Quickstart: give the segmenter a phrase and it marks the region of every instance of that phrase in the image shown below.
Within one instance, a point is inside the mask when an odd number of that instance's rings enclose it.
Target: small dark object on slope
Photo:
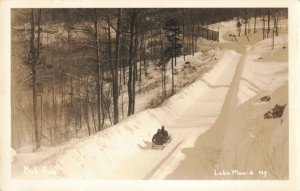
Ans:
[[[260,100],[265,102],[269,102],[271,98],[270,96],[265,96],[260,99]]]
[[[286,104],[281,106],[281,105],[276,104],[274,108],[273,109],[269,111],[264,114],[264,119],[278,118],[282,117],[284,109],[285,109]]]

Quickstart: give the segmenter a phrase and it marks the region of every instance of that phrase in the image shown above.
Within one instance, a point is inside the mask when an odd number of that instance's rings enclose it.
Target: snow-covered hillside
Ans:
[[[242,81],[240,82],[240,86],[238,96],[239,99],[238,106],[254,96],[259,92],[263,91],[267,91],[272,92],[277,88],[283,85],[288,79],[288,74],[287,76],[288,68],[287,57],[288,51],[284,44],[280,43],[276,44],[274,50],[270,50],[271,39],[266,39],[268,40],[261,41],[252,46],[248,46],[248,52],[245,61],[244,69],[242,75]],[[275,38],[275,41],[280,42],[287,41],[287,35],[282,35]]]
[[[170,132],[174,139],[173,143],[163,152],[168,154],[168,150],[172,148],[174,144],[181,143],[180,149],[192,146],[194,141],[198,136],[212,125],[217,118],[228,88],[235,70],[236,64],[240,55],[231,50],[221,52],[219,61],[213,69],[196,82],[186,87],[177,94],[173,96],[159,108],[146,110],[130,117],[124,121],[114,126],[87,138],[78,140],[74,139],[70,142],[59,147],[43,148],[34,153],[21,153],[16,156],[13,173],[14,177],[19,178],[88,178],[143,178],[147,172],[136,173],[136,169],[131,177],[128,171],[121,170],[124,165],[128,167],[127,161],[131,158],[148,160],[149,152],[155,160],[150,160],[148,166],[149,170],[155,166],[163,157],[162,153],[158,151],[149,151],[149,144],[153,135],[160,126],[164,124]],[[207,117],[199,122],[197,118],[193,120],[185,117],[196,117],[192,115],[201,108],[200,116],[205,116]],[[133,163],[132,164],[145,166],[144,162],[140,160],[141,164]],[[23,166],[28,166],[24,175]],[[188,129],[184,137],[180,136]],[[195,128],[201,124],[202,128]],[[194,110],[185,111],[194,107]],[[190,139],[185,140],[181,139],[186,137]],[[168,172],[174,169],[169,168]]]
[[[219,24],[222,37],[221,43],[214,46],[221,46],[205,53],[216,55],[216,57],[204,57],[201,52],[189,57],[193,68],[201,67],[201,63],[208,59],[212,59],[216,62],[213,68],[203,75],[192,75],[193,83],[184,80],[185,76],[181,76],[182,81],[177,81],[177,85],[184,88],[157,108],[144,110],[149,100],[154,98],[159,89],[157,88],[147,95],[139,94],[137,98],[137,107],[138,113],[113,126],[90,137],[79,139],[74,139],[65,144],[56,147],[42,148],[34,153],[19,152],[15,157],[12,174],[14,178],[29,179],[34,178],[43,179],[48,178],[105,179],[265,179],[288,179],[288,101],[287,97],[288,81],[287,34],[282,34],[275,38],[275,49],[271,50],[271,39],[259,40],[258,35],[250,37],[256,41],[247,42],[243,35],[235,41],[230,40],[227,35],[234,29],[234,21]],[[152,135],[164,124],[174,140],[163,150],[151,150],[151,143]],[[286,105],[282,116],[278,118],[265,118],[265,113],[272,110],[277,105]],[[178,58],[178,70],[186,70],[186,75],[191,75],[188,68],[184,66],[182,58]],[[243,172],[255,171],[255,174],[237,175],[233,174],[232,170]],[[270,96],[270,101],[264,101],[260,99],[265,96]]]
[[[197,140],[193,148],[182,150],[186,157],[175,171],[167,176],[167,179],[288,179],[289,173],[288,145],[289,141],[288,134],[289,130],[288,121],[288,52],[287,47],[288,37],[283,30],[282,34],[275,38],[275,45],[273,50],[271,39],[259,40],[258,34],[248,37],[254,41],[248,42],[244,36],[238,37],[236,41],[228,38],[228,34],[233,31],[229,21],[228,27],[228,31],[224,30],[223,37],[224,43],[224,47],[238,49],[242,54],[233,82],[227,95],[219,118],[209,130],[201,135]],[[283,113],[279,115],[275,108],[284,107]],[[267,117],[273,115],[277,117]]]
[[[264,40],[248,47],[247,53],[239,87],[237,109],[233,115],[234,119],[229,119],[230,123],[225,133],[219,161],[215,169],[228,171],[234,169],[247,173],[253,171],[254,175],[250,174],[239,176],[232,175],[230,176],[224,176],[221,178],[230,179],[234,178],[241,179],[288,179],[289,175],[288,154],[289,149],[288,145],[289,141],[288,134],[289,130],[288,105],[288,53],[287,48],[282,42],[287,41],[287,35],[282,35],[275,38],[275,41],[279,42],[272,51],[271,46],[271,39]],[[282,116],[277,118],[266,118],[265,114],[277,106],[275,105],[285,106]],[[270,101],[266,101],[261,98],[270,96]],[[258,172],[266,172],[266,174]]]

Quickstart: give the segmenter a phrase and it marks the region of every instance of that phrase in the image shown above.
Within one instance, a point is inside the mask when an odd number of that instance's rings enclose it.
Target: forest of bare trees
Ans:
[[[278,21],[286,12],[279,9],[137,9],[119,8],[117,9],[11,9],[12,22],[11,21],[12,101],[12,148],[18,148],[26,144],[33,144],[33,151],[43,146],[54,145],[65,142],[73,138],[92,135],[134,114],[136,106],[136,96],[139,85],[147,80],[148,70],[151,63],[160,70],[161,102],[176,92],[176,74],[175,69],[178,56],[194,55],[198,50],[196,44],[207,25],[239,17],[246,36],[250,31],[250,17],[254,23],[253,33],[263,30],[263,38],[268,38],[278,34]],[[167,64],[171,64],[172,84],[171,88],[166,87]],[[256,23],[263,23],[262,29],[257,28]],[[269,23],[273,22],[273,29]]]

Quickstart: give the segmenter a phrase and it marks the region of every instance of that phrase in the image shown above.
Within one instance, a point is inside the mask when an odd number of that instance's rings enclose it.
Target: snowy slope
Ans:
[[[270,102],[263,102],[259,99],[265,94],[259,94],[246,102],[239,107],[234,115],[235,120],[232,120],[225,134],[220,157],[219,163],[216,164],[215,168],[218,172],[223,170],[231,172],[234,170],[247,173],[252,171],[253,174],[238,175],[232,174],[228,176],[220,176],[219,179],[288,179],[289,175],[288,151],[289,149],[288,145],[289,141],[288,134],[289,130],[288,105],[284,110],[283,116],[279,118],[265,119],[263,115],[277,104],[281,105],[288,104],[288,84],[284,84],[272,93]],[[266,173],[259,173],[259,171],[264,172]]]
[[[230,21],[224,29],[222,48],[236,50],[242,54],[235,75],[225,99],[224,104],[219,117],[210,129],[198,137],[193,147],[183,150],[185,157],[174,171],[165,178],[168,179],[258,179],[287,179],[289,174],[288,143],[288,135],[289,131],[288,126],[288,61],[287,39],[286,30],[280,32],[280,36],[276,37],[274,50],[272,50],[272,43],[271,39],[261,40],[261,34],[249,35],[250,43],[243,37],[237,38],[237,40],[227,39],[228,32],[232,32],[234,22]],[[287,104],[282,117],[274,119],[264,119],[264,114],[274,108],[276,104],[281,105]],[[260,99],[264,96],[271,96],[270,102],[262,102]],[[252,171],[254,174],[246,174]],[[236,172],[240,173],[238,176]]]
[[[226,50],[221,52],[220,59],[214,68],[202,78],[182,90],[172,97],[159,108],[146,110],[139,113],[128,118],[124,121],[114,126],[87,138],[72,141],[61,146],[52,148],[43,148],[35,153],[31,153],[17,154],[13,167],[13,177],[18,178],[78,178],[125,179],[162,178],[173,170],[182,158],[181,150],[186,147],[191,147],[198,136],[210,127],[218,117],[221,108],[227,91],[232,79],[240,55],[232,50]],[[171,144],[164,150],[160,152],[146,150],[149,146],[152,136],[162,124],[166,125],[167,129],[173,137]],[[175,154],[172,162],[168,161],[170,165],[163,168],[164,170],[156,172],[155,168],[157,165],[164,166],[161,162],[167,160],[170,154]],[[140,170],[130,168],[130,164],[138,165],[142,166]],[[23,165],[27,165],[29,170],[24,175],[23,169]],[[28,161],[22,161],[25,157]],[[37,174],[33,173],[35,169]],[[43,171],[46,166],[47,169]]]
[[[223,23],[220,30],[223,35],[221,41],[227,44],[226,48],[218,54],[219,59],[213,69],[193,83],[185,87],[157,108],[140,111],[145,107],[144,102],[138,103],[140,112],[128,118],[117,125],[84,139],[75,139],[61,146],[41,149],[34,153],[18,153],[13,164],[13,178],[73,178],[88,179],[92,178],[103,179],[150,179],[181,178],[199,179],[208,177],[214,179],[249,179],[249,176],[242,177],[228,176],[214,176],[207,166],[213,166],[216,170],[232,169],[247,170],[251,169],[268,171],[267,179],[286,178],[288,161],[286,156],[288,151],[288,116],[286,108],[282,119],[262,120],[262,115],[276,104],[287,104],[287,77],[288,73],[287,50],[283,47],[287,41],[287,35],[277,36],[275,49],[271,50],[271,39],[245,45],[245,41],[228,43],[223,37],[228,31],[233,30],[235,26],[234,21]],[[174,140],[163,151],[150,149],[152,136],[161,125],[165,125]],[[265,95],[269,95],[273,98],[270,103],[263,104],[258,100]],[[241,48],[242,56],[233,50],[235,45]],[[24,174],[23,165],[28,165],[29,170]],[[193,59],[203,58],[199,52]],[[250,179],[259,179],[263,177],[255,176]],[[229,114],[221,111],[233,111]],[[236,72],[236,68],[241,68],[241,71]],[[183,152],[188,148],[190,152]],[[229,110],[225,107],[233,107]],[[215,149],[216,145],[220,147]]]
[[[238,94],[238,105],[242,104],[249,99],[253,97],[258,93],[264,91],[272,92],[277,88],[283,85],[288,79],[287,71],[288,72],[287,48],[282,48],[285,46],[281,43],[275,44],[274,50],[271,50],[271,39],[267,39],[257,43],[252,46],[248,46],[249,50],[245,59],[245,63],[244,68],[242,75],[242,81],[240,82],[240,86]],[[275,41],[280,42],[287,41],[287,35],[282,35],[275,38]],[[284,53],[281,57],[286,57],[286,60],[280,60],[280,57],[274,55]]]
[[[271,48],[271,39],[266,39],[248,47],[238,93],[238,103],[237,108],[229,120],[230,122],[226,130],[221,150],[222,150],[219,161],[214,168],[220,171],[224,170],[230,172],[234,169],[245,173],[246,175],[235,175],[231,173],[229,176],[221,176],[220,179],[287,179],[289,176],[289,161],[288,156],[289,150],[288,143],[289,145],[288,88],[288,52],[286,46],[280,42],[287,41],[287,35],[281,35],[275,38],[276,43],[273,51]],[[267,119],[263,115],[277,105],[286,105],[284,112],[282,117]],[[260,101],[263,96],[270,96],[271,100],[267,102]],[[254,174],[247,174],[252,171]]]

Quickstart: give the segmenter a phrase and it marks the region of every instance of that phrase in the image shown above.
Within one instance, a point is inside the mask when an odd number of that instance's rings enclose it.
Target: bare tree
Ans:
[[[30,49],[30,59],[32,76],[32,88],[33,108],[33,117],[34,131],[35,149],[37,149],[40,147],[40,143],[39,130],[37,122],[38,119],[37,114],[37,65],[39,61],[40,49],[40,44],[41,14],[41,9],[35,10],[36,9],[31,9],[31,19],[30,24],[31,28]],[[35,12],[37,12],[37,29],[38,27],[37,34],[37,41],[36,39],[35,30],[36,26],[35,28],[36,20],[35,22],[36,17]]]
[[[128,79],[128,84],[127,82],[128,90],[128,111],[127,115],[129,116],[133,114],[134,113],[133,86],[133,77],[134,73],[133,69],[134,55],[134,45],[135,31],[135,27],[137,16],[136,10],[134,8],[133,10],[127,11],[129,18],[130,31],[129,47],[129,51],[128,56],[129,54],[128,61],[129,68]]]

